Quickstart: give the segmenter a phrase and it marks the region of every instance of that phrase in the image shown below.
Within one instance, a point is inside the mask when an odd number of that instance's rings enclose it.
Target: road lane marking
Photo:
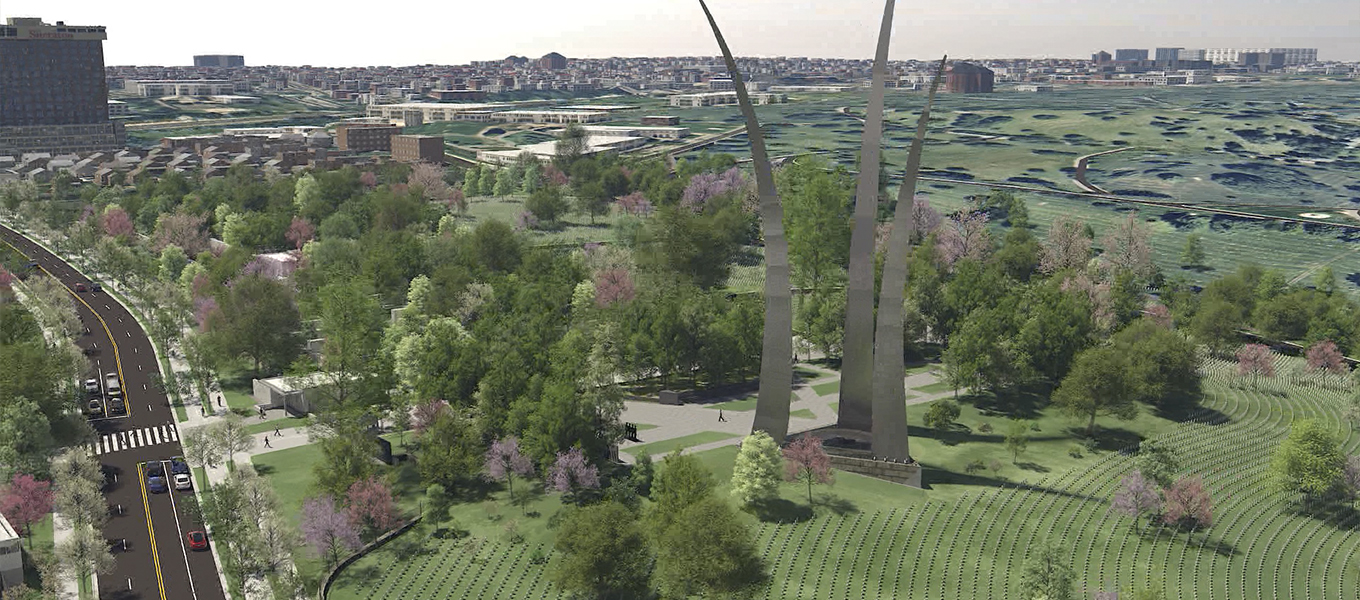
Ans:
[[[196,589],[193,579],[192,572],[189,565],[188,554],[188,550],[185,546],[185,535],[179,519],[177,507],[175,499],[176,494],[173,490],[168,493],[170,498],[178,535],[177,536],[180,543],[185,565],[189,580],[191,590],[191,594],[195,600],[197,600]],[[163,464],[168,461],[162,461],[163,466],[168,470],[168,466]]]
[[[161,442],[160,433],[160,429],[152,429],[150,432],[150,436],[154,438],[153,444],[160,444]]]
[[[143,463],[138,462],[138,472],[144,506],[144,512],[148,529],[149,543],[151,549],[161,600],[166,600],[165,587],[161,570],[150,509]]]

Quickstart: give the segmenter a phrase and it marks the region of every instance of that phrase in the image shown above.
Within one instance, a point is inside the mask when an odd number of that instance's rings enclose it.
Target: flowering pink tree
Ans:
[[[1212,525],[1212,499],[1200,476],[1194,475],[1178,479],[1165,492],[1165,501],[1162,518],[1164,523],[1171,525],[1188,525],[1191,530],[1201,527],[1208,527]]]
[[[984,212],[966,210],[946,220],[939,230],[936,247],[940,258],[946,266],[952,268],[958,261],[966,259],[982,260],[990,250],[991,242],[990,237],[986,229],[987,217]]]
[[[196,215],[180,212],[162,215],[157,221],[154,237],[154,247],[158,252],[167,246],[174,245],[180,247],[191,259],[208,248],[208,238],[205,225],[207,220],[206,215]]]
[[[301,250],[305,244],[315,238],[316,228],[307,220],[301,217],[294,216],[288,229],[285,235],[286,239],[293,244],[297,250]]]
[[[807,483],[809,504],[813,502],[812,491],[813,484],[832,484],[833,478],[829,457],[825,452],[821,439],[806,433],[783,449],[782,453],[785,460],[785,479],[789,481],[802,481]]]
[[[1144,311],[1147,317],[1159,326],[1170,329],[1172,326],[1172,316],[1168,307],[1162,304],[1153,304]]]
[[[516,437],[510,436],[493,442],[485,456],[485,469],[490,478],[494,480],[505,480],[509,494],[514,499],[513,480],[516,475],[526,478],[531,477],[534,473],[534,466],[531,460],[520,452],[519,441]]]
[[[369,171],[365,171],[360,175],[359,180],[364,186],[371,189],[378,185],[378,179],[375,173]]]
[[[1236,356],[1238,363],[1238,373],[1243,376],[1252,375],[1254,380],[1259,376],[1272,377],[1275,373],[1274,362],[1268,347],[1261,344],[1246,344],[1237,351]]]
[[[305,542],[315,550],[319,556],[326,559],[329,566],[338,563],[342,553],[356,551],[362,544],[357,528],[344,511],[338,508],[333,498],[327,494],[319,497],[309,498],[304,502],[300,527]]]
[[[589,464],[582,451],[579,447],[574,447],[565,452],[558,452],[554,465],[549,469],[548,482],[550,488],[560,493],[574,495],[583,490],[592,489],[598,489],[600,484],[597,467]]]
[[[552,186],[564,186],[568,184],[569,180],[568,176],[551,163],[546,163],[543,168],[543,179],[546,184]]]
[[[200,332],[207,332],[213,316],[220,309],[214,297],[196,297],[194,301],[195,309],[195,317],[198,324]]]
[[[635,297],[634,283],[630,272],[624,267],[607,269],[597,272],[594,277],[595,287],[595,301],[598,307],[605,308],[617,302],[629,302]]]
[[[466,196],[461,186],[456,187],[451,187],[447,195],[446,200],[447,207],[450,212],[465,212],[467,209],[467,203]]]
[[[1140,277],[1150,276],[1154,269],[1150,244],[1150,232],[1137,217],[1137,213],[1129,213],[1125,219],[1120,221],[1101,238],[1105,259],[1117,271],[1129,271]]]
[[[727,193],[744,189],[748,184],[740,169],[733,167],[721,174],[709,173],[701,173],[693,176],[683,192],[680,205],[696,212],[702,212],[708,200]]]
[[[519,213],[516,218],[516,222],[514,228],[517,231],[523,231],[538,228],[540,223],[538,218],[531,212],[526,210]]]
[[[1306,367],[1309,372],[1321,372],[1325,374],[1345,375],[1348,368],[1341,352],[1335,343],[1329,340],[1321,340],[1311,345],[1306,352]]]
[[[412,418],[412,429],[418,435],[422,433],[433,424],[436,419],[444,412],[449,410],[449,405],[445,400],[439,399],[433,399],[427,402],[419,404],[414,407]]]
[[[27,536],[31,545],[31,525],[43,519],[52,511],[53,493],[50,482],[37,479],[30,475],[16,473],[9,484],[0,493],[0,513],[23,535]]]
[[[1070,219],[1065,216],[1059,216],[1051,225],[1043,244],[1040,267],[1043,272],[1050,274],[1061,270],[1070,269],[1080,270],[1085,267],[1091,256],[1091,248],[1092,240],[1085,223],[1079,220]]]
[[[135,228],[127,212],[121,207],[116,205],[112,205],[105,210],[100,222],[105,235],[116,238],[129,239],[135,234]]]
[[[653,207],[649,200],[640,192],[633,192],[633,193],[620,197],[617,200],[620,209],[626,214],[636,216],[645,216],[649,214],[653,211]]]
[[[354,482],[347,491],[349,521],[370,540],[396,526],[400,521],[400,516],[395,504],[392,491],[386,483],[374,476]]]
[[[1162,506],[1161,491],[1155,482],[1143,476],[1141,472],[1136,469],[1122,478],[1111,500],[1110,510],[1129,517],[1133,519],[1135,531],[1139,529],[1140,521],[1145,514],[1154,513]]]
[[[2,266],[0,266],[0,289],[9,289],[14,279],[13,273],[11,273]]]
[[[1092,318],[1094,323],[1103,330],[1109,331],[1116,322],[1110,283],[1106,282],[1096,283],[1086,273],[1082,272],[1064,279],[1060,287],[1062,291],[1084,295],[1090,303],[1092,310]]]

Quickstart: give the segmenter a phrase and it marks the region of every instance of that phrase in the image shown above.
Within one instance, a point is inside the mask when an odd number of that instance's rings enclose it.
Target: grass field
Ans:
[[[705,405],[705,408],[717,410],[719,409],[729,411],[748,411],[755,410],[757,398],[754,394],[740,399],[714,404]]]
[[[914,429],[913,453],[925,461],[929,491],[913,490],[840,472],[834,485],[818,489],[816,507],[809,516],[802,487],[786,483],[780,493],[789,503],[787,518],[753,525],[772,578],[763,598],[1015,598],[1020,567],[1035,544],[1048,538],[1068,553],[1083,593],[1160,582],[1168,597],[1234,600],[1276,598],[1328,599],[1357,597],[1360,587],[1354,560],[1360,553],[1360,513],[1346,506],[1315,517],[1299,513],[1294,495],[1273,491],[1261,481],[1272,452],[1294,418],[1319,418],[1334,426],[1348,452],[1356,452],[1360,438],[1339,420],[1346,393],[1289,383],[1281,379],[1254,387],[1237,385],[1230,364],[1215,361],[1206,368],[1207,398],[1203,409],[1189,422],[1171,423],[1146,414],[1131,422],[1105,422],[1116,436],[1152,436],[1176,450],[1186,472],[1203,476],[1214,497],[1215,525],[1190,535],[1154,525],[1136,534],[1128,521],[1108,511],[1108,498],[1121,476],[1131,469],[1132,457],[1109,449],[1064,464],[1053,456],[1073,439],[1057,433],[1072,424],[1059,418],[1041,417],[1035,436],[1066,439],[1036,442],[1022,459],[1042,464],[1044,471],[1006,470],[1001,477],[969,476],[967,480],[938,486],[931,466],[939,450],[929,433]],[[381,551],[359,561],[334,591],[332,598],[407,597],[559,598],[542,565],[529,564],[535,550],[551,557],[550,544],[542,541],[517,545],[492,541],[473,554],[444,541],[414,539],[416,546]],[[698,454],[713,469],[725,493],[736,448],[726,447]],[[974,426],[986,418],[967,404],[959,423]],[[1288,372],[1299,359],[1280,359],[1279,372]],[[957,495],[939,493],[948,486],[967,490]],[[965,441],[957,446],[996,445]]]
[[[624,448],[623,451],[635,456],[645,453],[657,457],[663,456],[675,450],[735,438],[736,434],[712,431],[704,431],[685,436]]]
[[[820,396],[825,396],[838,393],[840,388],[840,379],[822,383],[812,386],[815,393],[816,393]]]

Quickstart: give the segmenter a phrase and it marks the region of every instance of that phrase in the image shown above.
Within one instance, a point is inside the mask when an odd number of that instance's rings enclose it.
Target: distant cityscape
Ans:
[[[64,167],[80,177],[114,183],[109,174],[194,168],[211,177],[240,162],[283,170],[379,160],[373,153],[404,160],[446,162],[437,137],[402,135],[403,128],[450,121],[591,125],[613,120],[616,112],[637,106],[574,105],[533,100],[536,93],[590,96],[611,93],[658,98],[674,109],[736,104],[734,81],[718,57],[652,57],[575,59],[553,52],[538,58],[515,56],[461,65],[379,66],[333,68],[308,66],[248,66],[244,54],[192,55],[193,66],[104,66],[102,44],[107,38],[106,27],[44,23],[40,18],[9,18],[0,34],[0,154],[0,166],[12,178]],[[1135,87],[1247,82],[1272,74],[1357,78],[1360,64],[1320,61],[1317,48],[1173,48],[1100,50],[1087,59],[988,59],[951,62],[943,89],[949,93],[1050,92],[1066,86]],[[138,98],[225,107],[260,105],[264,98],[286,93],[336,119],[324,126],[225,127],[221,133],[165,138],[155,152],[128,150],[125,124],[140,122],[128,104]],[[846,92],[868,85],[871,60],[800,57],[738,58],[738,67],[755,104],[786,103],[789,95]],[[593,126],[591,151],[624,151],[661,139],[676,140],[691,132],[670,115],[644,115],[641,126]],[[904,92],[928,87],[934,63],[927,60],[890,61],[887,86]],[[517,150],[476,152],[478,162],[502,163],[522,152],[551,155],[551,143],[524,146]]]

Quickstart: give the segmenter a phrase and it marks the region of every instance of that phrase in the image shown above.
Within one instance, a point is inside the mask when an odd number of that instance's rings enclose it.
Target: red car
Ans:
[[[200,551],[208,549],[208,539],[206,533],[203,531],[191,531],[186,534],[186,536],[190,550]]]
[[[85,292],[86,290],[86,285],[83,283],[76,283],[75,288],[76,292]]]

